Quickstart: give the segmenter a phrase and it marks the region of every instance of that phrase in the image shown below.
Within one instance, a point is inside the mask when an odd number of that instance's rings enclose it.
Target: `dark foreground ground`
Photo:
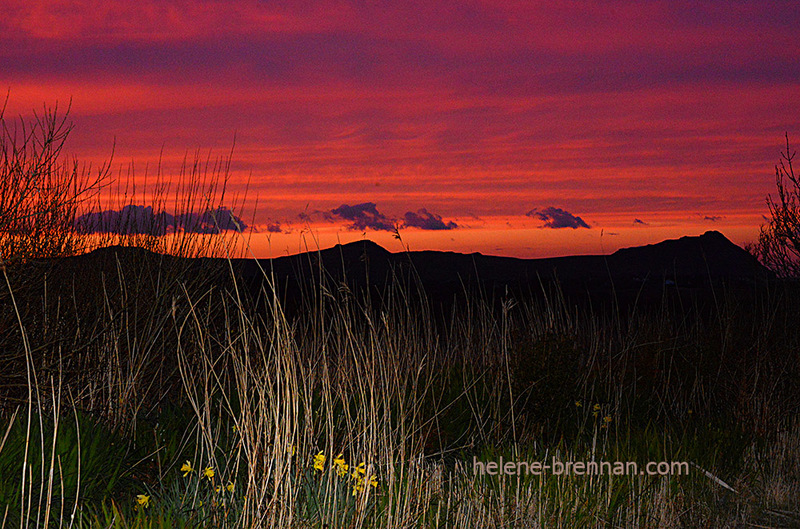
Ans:
[[[8,270],[8,283],[0,297],[0,476],[0,514],[9,526],[75,519],[85,527],[696,527],[790,527],[800,525],[800,332],[796,319],[800,306],[796,284],[777,280],[746,252],[714,231],[702,235],[599,256],[527,260],[436,252],[390,253],[366,241],[302,255],[262,261],[174,258],[131,248],[110,248],[55,262],[36,262]],[[691,463],[690,475],[485,477],[474,474],[473,461],[550,460],[556,455],[563,461],[683,461]]]

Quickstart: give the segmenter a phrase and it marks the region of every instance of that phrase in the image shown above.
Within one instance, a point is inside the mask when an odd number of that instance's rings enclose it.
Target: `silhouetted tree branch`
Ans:
[[[63,149],[73,125],[68,121],[69,106],[62,116],[57,107],[47,108],[28,122],[23,119],[9,121],[4,118],[8,97],[0,109],[0,261],[9,262],[73,255],[80,252],[83,240],[76,236],[73,226],[79,205],[97,191],[108,177],[110,161],[99,168],[92,177],[91,167],[81,167],[76,159],[65,159]]]
[[[769,224],[762,226],[756,251],[757,255],[764,264],[783,277],[800,277],[800,181],[793,171],[793,160],[796,154],[790,148],[788,132],[786,138],[786,151],[781,153],[781,160],[775,167],[775,175],[777,191],[777,200],[770,194],[767,199],[771,217]]]

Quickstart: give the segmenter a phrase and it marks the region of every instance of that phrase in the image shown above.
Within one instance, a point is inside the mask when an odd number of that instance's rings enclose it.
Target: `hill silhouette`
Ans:
[[[329,249],[272,259],[254,260],[237,260],[235,267],[246,281],[257,290],[263,279],[262,269],[271,272],[278,290],[289,296],[311,280],[316,283],[320,277],[359,288],[385,285],[395,277],[421,283],[429,295],[446,298],[470,288],[478,288],[485,293],[498,292],[530,293],[541,289],[542,285],[556,283],[568,295],[588,294],[596,297],[614,289],[617,294],[628,292],[658,295],[666,285],[684,289],[694,289],[721,283],[740,285],[771,279],[773,275],[750,254],[717,231],[709,231],[699,236],[689,236],[644,246],[621,249],[607,256],[597,255],[528,259],[438,251],[416,251],[392,253],[373,242],[366,240],[335,246]]]
[[[558,278],[563,281],[583,281],[600,278],[629,279],[709,280],[766,278],[772,275],[753,256],[717,231],[709,231],[699,236],[688,236],[644,246],[621,249],[608,256],[595,255],[532,259],[492,256],[475,253],[466,254],[431,250],[391,253],[372,241],[364,240],[336,246],[323,250],[259,261],[262,267],[271,267],[279,277],[301,270],[310,264],[315,267],[321,259],[324,268],[331,274],[369,272],[370,278],[376,279],[388,271],[388,267],[407,264],[411,264],[424,282],[446,282],[471,277],[486,281],[509,282],[528,281],[538,276],[545,278]],[[250,260],[236,260],[243,264]]]
[[[355,291],[369,291],[378,296],[388,284],[399,280],[402,284],[421,285],[432,300],[448,303],[456,296],[477,291],[489,297],[499,295],[536,296],[555,284],[565,296],[604,300],[612,293],[619,300],[660,300],[665,288],[683,291],[698,291],[720,284],[749,287],[755,283],[773,279],[773,275],[750,254],[715,230],[697,236],[689,236],[645,246],[621,249],[607,256],[597,255],[528,259],[438,251],[416,251],[393,253],[370,241],[363,240],[322,250],[270,259],[235,259],[231,262],[213,258],[187,259],[157,254],[136,248],[110,247],[51,263],[48,272],[52,284],[70,285],[68,289],[93,290],[127,267],[126,277],[149,278],[146,283],[158,285],[160,271],[167,269],[189,271],[189,276],[222,288],[232,287],[230,270],[234,271],[237,284],[242,285],[257,299],[272,295],[273,284],[282,302],[291,307],[305,294],[319,287],[320,282],[336,288],[344,284]]]

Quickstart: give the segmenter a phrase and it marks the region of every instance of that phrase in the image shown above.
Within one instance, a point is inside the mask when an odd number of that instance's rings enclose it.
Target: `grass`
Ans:
[[[35,199],[27,187],[9,189],[0,203],[22,225],[43,217],[42,234],[55,229],[54,245],[35,246],[25,237],[0,236],[3,258],[0,318],[0,527],[386,527],[788,527],[800,525],[799,331],[795,322],[800,299],[791,283],[713,288],[690,297],[666,288],[661,303],[621,305],[614,299],[600,307],[566,298],[556,285],[544,285],[536,295],[506,294],[498,298],[470,290],[450,304],[433,303],[413,276],[399,274],[379,290],[358,290],[351,278],[334,277],[318,266],[297,299],[282,298],[268,269],[260,297],[243,285],[231,260],[196,259],[203,255],[231,256],[230,238],[216,240],[185,231],[167,235],[132,231],[86,240],[70,231],[81,204],[99,208],[99,202],[68,200],[39,208],[64,214],[26,217],[24,204]],[[503,461],[688,462],[689,474],[592,476],[560,473],[479,475],[472,464]],[[186,193],[172,196],[158,183],[154,197],[188,215],[221,208],[230,156],[216,165],[197,157],[183,169]],[[1,184],[32,177],[29,168],[53,167],[61,148],[26,158],[35,141],[12,142],[7,135]],[[48,173],[55,189],[92,190],[93,184],[74,171]],[[32,130],[62,140],[63,122],[48,114]],[[78,260],[67,256],[99,245],[128,246],[102,249]]]
[[[104,310],[80,302],[64,309],[65,292],[55,285],[42,297],[29,325],[20,317],[17,334],[6,333],[6,350],[21,349],[30,382],[23,393],[4,387],[4,440],[0,456],[0,472],[11,478],[0,489],[6,526],[64,524],[80,527],[465,527],[469,526],[566,527],[588,526],[643,527],[795,523],[800,472],[800,431],[796,419],[796,334],[789,318],[796,301],[781,290],[757,293],[772,299],[723,298],[715,308],[642,307],[614,317],[550,301],[522,300],[498,305],[472,298],[446,319],[433,317],[422,292],[404,293],[405,286],[388,286],[377,304],[333,283],[324,285],[306,307],[289,317],[276,297],[259,312],[232,281],[189,281],[128,274],[146,268],[145,261],[110,260],[119,277],[95,293]],[[688,461],[691,473],[671,476],[475,475],[473,461],[510,461]],[[349,469],[341,476],[332,461],[340,455]],[[163,274],[155,257],[149,255],[153,275]],[[313,468],[317,454],[326,456],[320,470]],[[187,460],[194,470],[185,476],[180,468]],[[148,507],[137,504],[138,495],[148,496]],[[6,271],[13,292],[13,270]],[[365,473],[352,473],[360,462]]]

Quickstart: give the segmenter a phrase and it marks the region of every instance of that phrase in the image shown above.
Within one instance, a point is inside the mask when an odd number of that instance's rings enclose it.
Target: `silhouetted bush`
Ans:
[[[757,256],[766,265],[783,277],[800,277],[800,181],[794,172],[792,163],[796,153],[791,150],[787,133],[786,140],[786,151],[782,153],[780,162],[775,166],[775,176],[778,195],[776,200],[772,196],[768,196],[767,200],[771,216],[769,223],[762,227],[758,242],[754,249]]]
[[[30,120],[9,121],[5,118],[5,104],[0,110],[0,257],[6,264],[25,260],[58,257],[79,253],[84,250],[86,241],[74,231],[74,223],[79,207],[96,193],[107,180],[110,161],[93,171],[90,166],[81,166],[77,160],[67,158],[63,149],[73,125],[67,120],[69,109],[61,115],[57,107],[47,108]]]

